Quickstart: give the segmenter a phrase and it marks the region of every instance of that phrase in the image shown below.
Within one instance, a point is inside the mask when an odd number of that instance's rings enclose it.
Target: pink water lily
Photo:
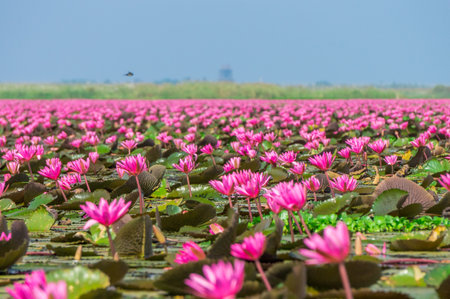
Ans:
[[[123,198],[113,200],[110,204],[105,198],[100,198],[99,204],[98,206],[93,203],[88,201],[85,205],[80,205],[80,207],[91,219],[87,221],[83,228],[84,229],[88,229],[93,225],[98,223],[106,227],[111,249],[111,252],[114,257],[115,251],[114,245],[110,231],[110,226],[124,216],[128,211],[132,201],[125,202]]]
[[[183,244],[183,249],[178,252],[175,257],[174,262],[179,264],[183,264],[195,261],[201,260],[206,258],[206,256],[203,250],[194,242],[190,241]]]
[[[46,276],[44,270],[37,270],[25,275],[25,281],[22,283],[15,282],[13,288],[6,288],[6,290],[11,297],[15,299],[64,299],[68,298],[68,294],[67,285],[65,281],[61,280],[57,282],[47,282]]]
[[[234,299],[243,286],[244,278],[244,269],[245,263],[236,259],[233,264],[228,262],[220,261],[215,264],[203,266],[203,276],[195,273],[190,274],[189,278],[185,280],[185,284],[189,287],[192,294],[201,298],[212,299]]]

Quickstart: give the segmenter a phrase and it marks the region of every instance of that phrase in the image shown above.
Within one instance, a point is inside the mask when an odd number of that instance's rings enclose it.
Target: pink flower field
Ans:
[[[0,100],[0,297],[25,298],[159,298],[179,295],[192,298],[449,298],[450,288],[450,100],[85,100]]]

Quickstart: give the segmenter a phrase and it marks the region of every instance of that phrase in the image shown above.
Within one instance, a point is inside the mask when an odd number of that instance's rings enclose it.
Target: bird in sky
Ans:
[[[123,75],[129,77],[130,77],[134,76],[134,73],[133,72],[129,72]]]

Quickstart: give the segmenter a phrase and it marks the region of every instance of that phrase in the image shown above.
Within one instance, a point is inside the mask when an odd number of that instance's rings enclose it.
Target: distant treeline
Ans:
[[[0,84],[0,99],[75,99],[79,98],[94,99],[359,99],[364,98],[379,99],[402,98],[450,98],[450,86],[439,85],[428,88],[387,88],[367,86],[333,86],[325,87],[287,86],[259,83],[247,83],[243,84],[220,82],[185,82],[174,84],[129,83],[125,84]]]

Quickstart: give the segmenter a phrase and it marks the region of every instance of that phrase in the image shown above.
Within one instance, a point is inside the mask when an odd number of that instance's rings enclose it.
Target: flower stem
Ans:
[[[295,240],[294,239],[294,234],[291,215],[292,214],[288,214],[288,219],[291,235],[291,241],[293,244]]]
[[[303,232],[297,220],[293,214],[291,210],[288,211],[288,212],[291,218],[293,218],[296,225],[301,235],[302,233],[303,235]]]
[[[268,291],[271,291],[271,286],[263,270],[261,264],[259,260],[256,260],[255,263],[257,269],[260,274],[262,279],[265,286]]]
[[[139,181],[138,176],[135,176],[138,189],[139,195],[140,210],[140,214],[144,214],[143,213],[144,202],[141,189]]]
[[[333,197],[335,197],[335,194],[330,181],[327,171],[325,171],[325,173],[328,183],[329,186]]]
[[[233,208],[232,199],[231,201],[231,197],[232,196],[228,195],[229,204],[231,208]]]
[[[257,205],[258,212],[260,217],[261,221],[263,220],[262,210],[261,206],[260,197],[257,197],[256,201]]]
[[[111,255],[114,257],[116,254],[115,246],[114,245],[110,231],[110,227],[108,226],[106,227],[109,243],[110,245]]]
[[[29,161],[27,161],[27,163],[31,179],[32,182],[34,182],[34,177],[32,171],[31,166]]]
[[[317,199],[317,196],[315,191],[313,192],[314,196],[314,200],[316,203]]]
[[[189,175],[186,173],[187,182],[189,191],[189,195],[191,199],[192,197],[192,193],[190,184]]]
[[[250,200],[251,199],[247,198],[248,205],[248,209],[250,221],[251,222],[253,221],[251,209]]]
[[[310,231],[304,220],[304,219],[301,214],[299,210],[298,213],[298,215],[302,224],[302,225],[308,236],[309,237],[311,237],[312,236]]]
[[[88,192],[91,192],[90,187],[88,183],[86,175],[84,173],[84,177]]]
[[[346,299],[353,299],[353,297],[349,280],[345,266],[344,262],[340,262],[338,268],[339,266],[339,270],[343,286],[345,291],[346,297]]]
[[[58,183],[59,182],[55,181],[56,185],[60,190],[65,201],[66,203],[68,200],[64,192],[64,191]]]

